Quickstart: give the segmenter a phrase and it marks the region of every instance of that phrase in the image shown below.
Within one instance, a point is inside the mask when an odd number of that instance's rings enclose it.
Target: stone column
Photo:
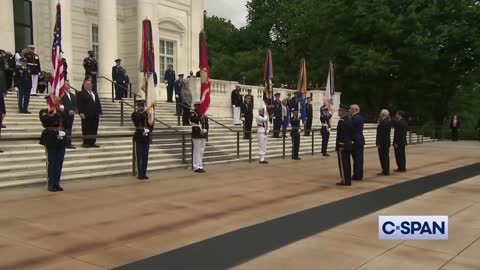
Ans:
[[[0,10],[0,37],[2,37],[0,40],[0,48],[10,52],[14,53],[15,49],[15,45],[14,22],[14,18],[13,1],[9,0],[7,1],[2,1],[3,6]]]
[[[118,52],[117,7],[117,0],[102,0],[98,2],[98,12],[99,20],[98,18],[99,36],[99,54],[98,58],[99,72],[98,76],[103,76],[111,80],[111,70],[115,59],[119,57]],[[111,97],[111,84],[108,80],[97,78],[99,95],[107,97]]]

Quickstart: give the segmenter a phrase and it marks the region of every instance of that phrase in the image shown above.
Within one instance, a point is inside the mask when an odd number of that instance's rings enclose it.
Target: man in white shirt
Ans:
[[[262,164],[268,164],[269,162],[265,160],[265,158],[267,151],[268,130],[268,116],[265,115],[265,110],[266,109],[263,108],[259,109],[259,114],[256,119],[257,121],[257,137],[259,148],[259,156],[260,160],[259,163]]]

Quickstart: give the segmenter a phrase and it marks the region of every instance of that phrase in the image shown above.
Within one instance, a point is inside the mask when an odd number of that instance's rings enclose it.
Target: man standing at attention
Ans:
[[[352,179],[359,181],[363,179],[364,150],[365,141],[363,133],[364,123],[364,119],[360,112],[360,107],[355,104],[350,106],[351,119],[353,127],[353,146],[352,150],[353,168],[353,174]]]
[[[167,85],[167,102],[173,103],[173,96],[174,88],[176,77],[175,72],[173,69],[173,65],[169,63],[168,68],[165,72],[164,77],[164,79]]]
[[[321,151],[323,156],[330,156],[327,152],[331,126],[330,124],[330,120],[332,117],[332,113],[330,112],[330,108],[328,103],[327,102],[329,101],[325,101],[323,106],[320,109],[321,134],[322,136],[322,149]]]
[[[64,120],[64,129],[67,135],[66,142],[66,147],[69,149],[77,149],[72,144],[72,129],[74,121],[74,116],[77,111],[77,104],[76,97],[71,91],[70,87],[69,80],[65,80],[64,88],[65,90],[64,94],[62,98],[62,103],[64,106],[65,119]]]
[[[234,125],[241,125],[241,108],[243,101],[242,96],[240,92],[240,86],[237,85],[235,89],[233,91],[232,89],[231,98],[231,103],[233,110],[233,119]]]
[[[336,145],[335,149],[337,152],[338,161],[341,179],[342,180],[336,184],[340,185],[351,186],[351,167],[350,158],[352,149],[353,137],[353,127],[352,122],[350,118],[349,111],[349,107],[341,104],[338,112],[340,118],[337,125],[337,130]]]
[[[88,53],[89,57],[85,58],[83,62],[83,64],[85,71],[85,77],[89,77],[91,78],[92,90],[94,93],[97,93],[97,77],[98,67],[96,59],[94,57],[94,52],[95,51],[92,50],[88,51]]]
[[[398,111],[395,116],[395,118],[393,121],[394,131],[394,135],[393,142],[396,162],[398,167],[395,171],[400,172],[406,172],[406,155],[405,151],[407,142],[406,139],[408,128],[408,124],[405,118],[405,113],[402,111]]]
[[[84,82],[84,90],[78,95],[77,100],[77,106],[78,112],[81,118],[82,126],[82,132],[84,137],[83,142],[83,148],[89,148],[91,147],[96,148],[100,147],[96,143],[96,136],[97,134],[100,116],[102,115],[102,109],[100,101],[97,93],[93,92],[92,85],[92,79],[89,77],[87,77]]]
[[[391,133],[391,121],[389,115],[389,110],[383,109],[380,113],[376,136],[376,145],[378,149],[379,158],[381,166],[382,172],[376,175],[381,175],[386,176],[390,174],[389,154],[389,150],[391,143],[390,135]]]
[[[194,110],[190,113],[190,124],[192,127],[192,131],[191,138],[192,136],[193,156],[192,160],[193,164],[193,168],[194,172],[199,173],[205,173],[205,170],[203,168],[203,157],[209,130],[208,118],[204,116],[202,118],[200,115],[200,102],[195,102],[194,106]]]

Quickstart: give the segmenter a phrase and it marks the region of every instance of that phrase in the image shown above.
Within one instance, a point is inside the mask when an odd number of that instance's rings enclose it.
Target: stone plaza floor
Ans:
[[[376,149],[366,149],[364,182],[356,182],[350,187],[335,186],[339,178],[336,157],[303,156],[301,161],[274,159],[270,165],[242,162],[206,166],[207,174],[196,174],[184,169],[154,172],[149,175],[151,180],[142,182],[128,176],[63,183],[66,192],[50,193],[39,187],[0,190],[0,269],[58,269],[81,270],[114,268],[236,230],[314,207],[417,178],[479,162],[480,158],[480,141],[466,142],[435,142],[407,147],[407,173],[394,173],[387,177],[377,176],[379,165]],[[233,269],[460,269],[480,269],[480,175],[466,180],[432,191],[276,249],[238,265],[233,265]],[[395,215],[449,215],[449,241],[378,241],[378,218],[380,214]],[[391,154],[391,169],[396,168],[392,147]]]

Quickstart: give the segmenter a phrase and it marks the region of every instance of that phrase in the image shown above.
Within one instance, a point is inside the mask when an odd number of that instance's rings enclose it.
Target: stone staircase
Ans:
[[[81,147],[81,126],[79,117],[76,115],[73,129],[74,143],[78,148],[73,150],[67,149],[62,175],[62,180],[91,179],[96,180],[106,176],[132,173],[132,136],[134,128],[130,120],[130,115],[134,109],[125,105],[124,126],[120,126],[120,103],[113,103],[108,99],[102,99],[102,106],[104,115],[100,122],[98,144],[102,147],[97,149],[91,148],[86,149]],[[31,97],[30,106],[31,114],[17,114],[17,99],[12,93],[6,98],[7,116],[4,122],[7,128],[2,130],[0,141],[0,148],[6,152],[0,154],[0,187],[6,187],[46,183],[45,152],[43,146],[39,145],[38,139],[43,129],[38,118],[38,111],[47,106],[43,97]],[[156,117],[176,130],[170,129],[160,123],[156,124],[154,131],[154,138],[150,148],[149,171],[176,168],[190,168],[191,156],[190,127],[178,127],[174,103],[159,102],[156,109]],[[237,158],[237,134],[222,126],[222,124],[234,130],[241,131],[240,127],[233,126],[231,118],[215,118],[221,125],[210,121],[209,140],[207,144],[204,160],[206,164],[248,160],[249,154],[249,147],[248,140],[243,140],[240,133],[240,158]],[[283,153],[283,140],[270,138],[268,145],[268,158],[281,157]],[[365,135],[368,147],[373,147],[375,139],[375,124],[367,124],[365,128]],[[311,154],[312,138],[302,136],[300,153],[304,155]],[[321,148],[321,137],[318,130],[314,138],[314,151],[318,154]],[[255,133],[252,140],[252,158],[257,161],[257,143]],[[186,163],[182,163],[182,133],[185,134],[185,143]],[[291,150],[291,142],[289,136],[286,140],[286,158],[290,158]],[[332,130],[329,150],[333,150],[336,130]],[[133,100],[127,99],[126,103],[133,104]],[[314,128],[319,128],[318,123],[314,123]],[[424,137],[424,141],[431,140]]]

